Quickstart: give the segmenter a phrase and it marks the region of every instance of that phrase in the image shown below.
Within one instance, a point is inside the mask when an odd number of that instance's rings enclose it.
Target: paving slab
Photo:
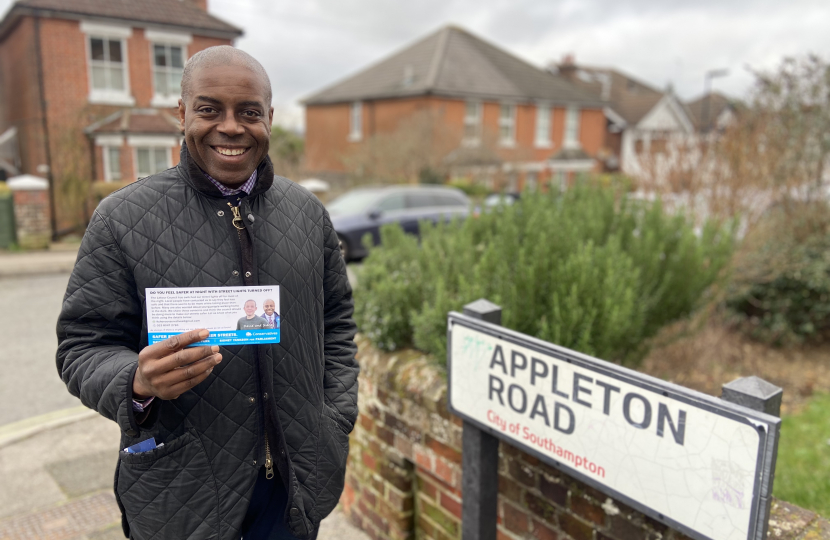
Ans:
[[[77,257],[78,245],[74,245],[41,251],[17,252],[0,252],[0,277],[16,277],[49,274],[69,274],[73,268]]]
[[[112,490],[113,475],[116,463],[120,433],[116,424],[98,415],[79,415],[75,408],[65,414],[47,415],[43,430],[24,422],[20,423],[22,436],[18,437],[7,427],[0,431],[7,441],[0,449],[0,528],[0,540],[119,540],[123,538],[120,526],[120,514]],[[369,540],[368,536],[354,526],[337,510],[322,523],[318,540]],[[67,419],[65,423],[48,423],[52,416]]]

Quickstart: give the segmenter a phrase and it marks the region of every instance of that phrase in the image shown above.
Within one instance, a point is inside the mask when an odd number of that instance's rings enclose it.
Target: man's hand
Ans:
[[[201,382],[210,374],[215,366],[223,360],[218,346],[204,346],[185,349],[188,345],[208,338],[209,330],[202,329],[176,335],[156,344],[145,347],[139,354],[139,364],[133,380],[133,396],[137,399],[144,399],[154,396],[164,400],[174,399]]]

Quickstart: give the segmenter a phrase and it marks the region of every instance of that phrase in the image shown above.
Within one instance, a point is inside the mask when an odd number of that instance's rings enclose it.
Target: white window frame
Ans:
[[[462,144],[469,147],[478,146],[481,142],[481,133],[483,106],[482,102],[470,100],[465,102],[463,126],[463,133]],[[467,131],[468,125],[473,126],[475,133],[473,136],[468,136]],[[469,111],[471,107],[475,107],[475,114],[470,116]]]
[[[154,45],[159,45],[167,47],[180,47],[182,50],[183,65],[189,58],[188,51],[188,47],[193,41],[192,35],[187,33],[179,33],[150,29],[145,30],[145,38],[149,41],[151,65],[151,73],[153,85],[153,97],[151,100],[151,106],[156,107],[173,107],[178,106],[178,101],[181,95],[163,94],[156,93],[155,76],[156,76],[155,55]]]
[[[580,147],[579,137],[580,137],[581,110],[577,107],[570,106],[566,109],[566,113],[563,140],[564,138],[563,147],[572,149]]]
[[[165,146],[150,146],[142,145],[133,147],[133,159],[135,171],[134,172],[136,179],[144,178],[165,170],[171,167],[171,158],[172,148]],[[166,164],[165,168],[155,172],[145,171],[148,174],[143,174],[139,169],[139,165],[138,154],[140,150],[147,150],[151,151],[151,159],[153,157],[152,153],[158,150],[162,150],[166,158]]]
[[[363,103],[359,101],[351,103],[349,111],[349,131],[348,140],[353,142],[362,140],[363,132]]]
[[[112,176],[110,151],[116,148],[119,152],[119,158],[122,150],[122,146],[111,145],[101,146],[103,153],[104,179],[105,182],[119,182],[124,180],[124,172],[121,168],[121,162],[118,163],[119,177],[115,178]]]
[[[512,147],[516,145],[516,104],[512,103],[500,103],[498,122],[499,128],[499,142],[501,146]],[[505,118],[503,114],[505,107],[509,109],[511,113],[509,117]],[[502,131],[505,127],[509,130],[509,136],[507,137],[503,136]]]
[[[123,181],[125,177],[124,170],[121,170],[121,179],[112,179],[110,172],[109,149],[114,147],[123,150],[124,137],[120,135],[108,134],[104,134],[95,136],[95,145],[101,149],[102,153],[102,158],[104,177],[105,182]]]
[[[136,179],[143,178],[139,173],[138,154],[138,149],[150,148],[151,149],[165,149],[166,163],[167,168],[172,167],[172,152],[176,145],[181,145],[181,138],[176,136],[154,135],[131,135],[127,137],[127,145],[132,147],[133,173]]]
[[[127,38],[131,37],[133,30],[129,27],[97,23],[86,21],[81,21],[80,26],[81,31],[86,35],[85,43],[89,94],[88,101],[93,104],[103,104],[127,106],[135,106],[135,100],[131,93],[129,70],[129,55],[127,47]],[[124,90],[102,89],[93,88],[91,39],[100,39],[114,41],[120,41],[121,47]]]
[[[552,137],[551,137],[553,121],[553,109],[549,103],[537,103],[536,108],[535,135],[535,146],[539,148],[552,148]],[[543,123],[546,123],[546,129],[542,130]]]

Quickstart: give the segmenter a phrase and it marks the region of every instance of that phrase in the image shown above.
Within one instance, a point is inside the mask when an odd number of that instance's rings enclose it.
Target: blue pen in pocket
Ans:
[[[128,447],[124,449],[124,452],[132,454],[147,452],[159,447],[163,446],[163,442],[157,446],[154,438],[150,438],[145,440]]]

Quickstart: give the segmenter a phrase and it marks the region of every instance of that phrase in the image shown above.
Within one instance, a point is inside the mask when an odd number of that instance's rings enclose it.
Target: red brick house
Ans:
[[[506,174],[509,189],[521,189],[525,183],[542,184],[555,177],[561,181],[572,171],[593,170],[596,165],[594,157],[601,152],[606,124],[602,102],[597,94],[581,88],[562,77],[534,66],[460,28],[449,26],[434,33],[346,79],[316,93],[304,100],[306,111],[306,169],[321,173],[345,173],[349,156],[374,137],[391,134],[415,115],[427,111],[437,120],[436,133],[450,137],[455,149],[445,157],[451,165],[480,163]],[[490,159],[482,160],[482,146],[491,145]]]
[[[181,137],[175,114],[184,62],[197,51],[216,45],[230,44],[243,33],[239,29],[207,13],[207,0],[17,0],[0,22],[0,134],[16,130],[19,172],[51,177],[53,204],[53,229],[59,233],[82,224],[89,213],[90,178],[97,182],[127,182],[177,164]]]

